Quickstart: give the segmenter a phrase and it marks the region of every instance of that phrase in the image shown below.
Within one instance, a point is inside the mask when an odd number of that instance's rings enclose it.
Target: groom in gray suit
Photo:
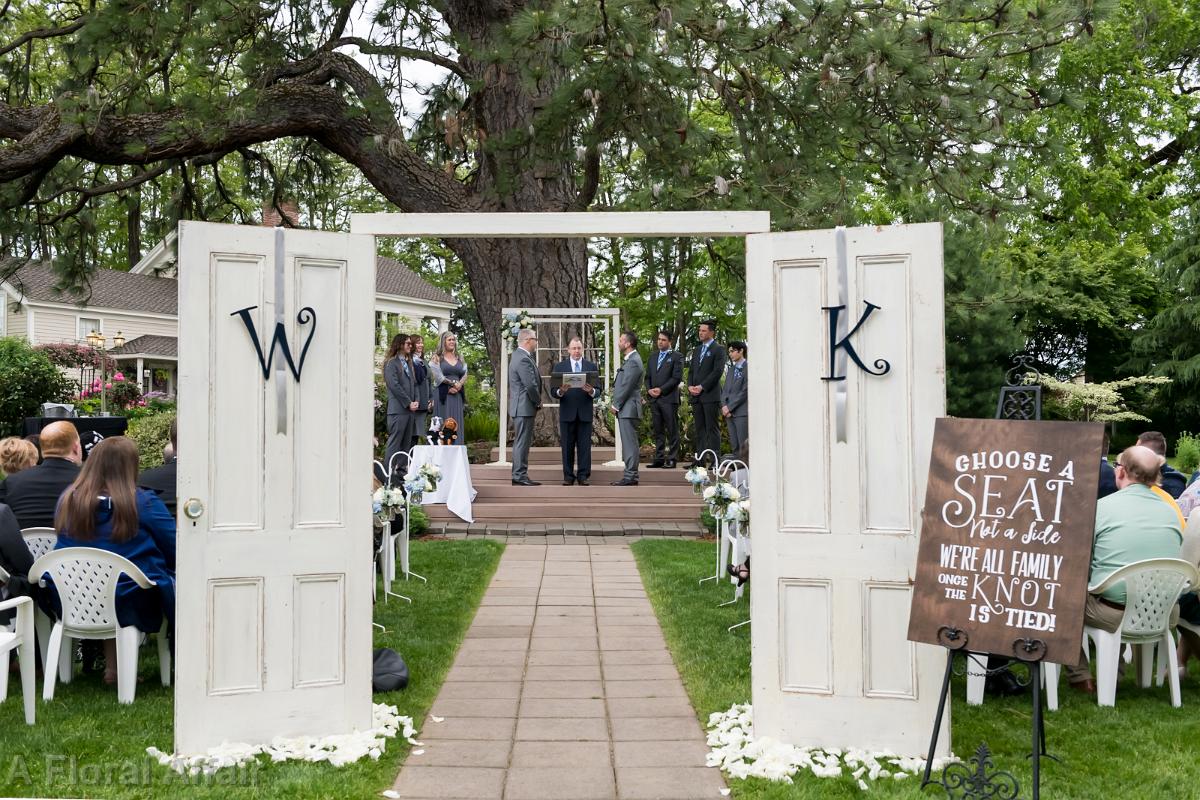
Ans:
[[[640,390],[644,373],[644,366],[636,349],[637,337],[631,330],[621,333],[618,342],[623,361],[615,376],[612,397],[612,412],[617,418],[621,438],[624,472],[621,481],[614,481],[612,485],[623,486],[639,485],[638,465],[639,453],[638,425],[642,415],[642,399]]]
[[[541,484],[528,478],[528,456],[533,434],[534,418],[542,405],[542,387],[541,378],[534,356],[537,346],[537,337],[533,330],[521,329],[517,335],[518,346],[510,360],[508,377],[509,399],[509,412],[513,418],[515,431],[512,458],[512,485],[536,486]]]

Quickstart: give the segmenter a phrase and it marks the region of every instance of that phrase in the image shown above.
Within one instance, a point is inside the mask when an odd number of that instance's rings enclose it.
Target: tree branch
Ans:
[[[71,34],[83,27],[86,20],[78,19],[73,22],[56,28],[44,28],[32,30],[23,34],[14,41],[0,48],[0,57],[35,39],[48,39]]]
[[[406,58],[423,60],[441,67],[457,75],[464,80],[470,80],[470,74],[456,61],[448,57],[435,53],[415,48],[399,45],[383,45],[374,43],[360,37],[342,37],[327,44],[327,49],[334,49],[341,46],[356,45],[363,54],[372,55],[384,55],[399,58]]]

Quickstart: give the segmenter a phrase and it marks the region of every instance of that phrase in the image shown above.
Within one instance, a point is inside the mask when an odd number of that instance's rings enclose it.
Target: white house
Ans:
[[[30,262],[15,269],[18,259],[0,259],[0,300],[0,336],[21,336],[36,345],[67,342],[85,344],[87,335],[95,330],[109,341],[109,353],[127,373],[138,375],[143,391],[157,390],[173,395],[177,370],[178,298],[173,233],[128,272],[105,269],[97,270],[82,293],[64,293],[49,262]],[[460,305],[450,294],[430,284],[395,259],[377,257],[375,314],[380,346],[390,320],[405,320],[405,324],[432,323],[439,333],[447,329],[452,312]],[[119,335],[125,344],[112,348],[112,340]]]

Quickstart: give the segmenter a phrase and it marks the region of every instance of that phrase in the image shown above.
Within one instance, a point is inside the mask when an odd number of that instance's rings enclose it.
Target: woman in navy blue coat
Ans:
[[[175,595],[175,521],[155,492],[137,488],[138,452],[135,442],[123,436],[106,438],[92,450],[77,479],[61,496],[56,516],[57,549],[69,547],[92,547],[119,554],[137,565],[156,586],[142,590],[130,577],[122,576],[117,586],[116,607],[118,621],[123,626],[134,626],[146,633],[158,632],[165,616],[168,622],[168,632],[173,642]],[[106,640],[106,682],[116,680],[115,640]]]

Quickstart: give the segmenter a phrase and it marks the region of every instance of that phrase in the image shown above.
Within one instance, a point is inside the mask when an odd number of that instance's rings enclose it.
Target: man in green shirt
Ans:
[[[1117,460],[1115,474],[1118,491],[1099,500],[1097,506],[1089,585],[1095,585],[1120,568],[1134,562],[1155,558],[1175,558],[1179,557],[1182,535],[1177,513],[1151,490],[1157,479],[1162,458],[1144,446],[1133,446],[1125,450]],[[1124,584],[1119,584],[1100,595],[1089,595],[1085,607],[1085,625],[1116,632],[1124,615],[1126,592]],[[1071,687],[1090,693],[1095,693],[1095,685],[1081,650],[1080,665],[1065,667]]]

